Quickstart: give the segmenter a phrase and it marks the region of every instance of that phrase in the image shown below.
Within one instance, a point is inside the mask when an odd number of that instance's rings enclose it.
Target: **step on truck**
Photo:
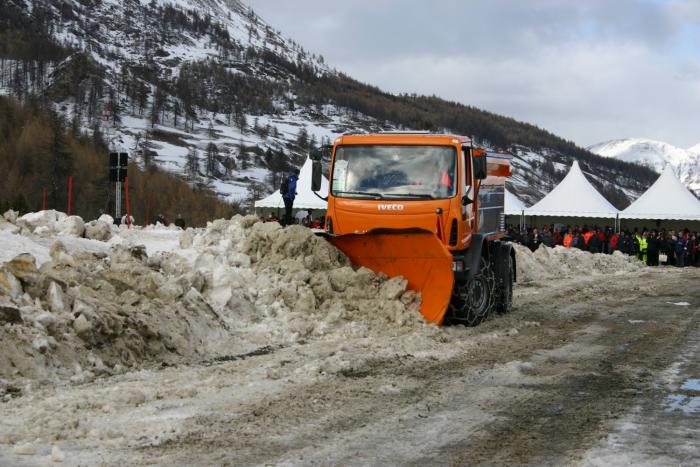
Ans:
[[[427,321],[438,324],[478,325],[493,312],[504,313],[511,310],[513,283],[516,279],[514,249],[505,240],[504,191],[506,178],[511,175],[511,155],[491,152],[474,146],[468,137],[422,133],[381,133],[376,134],[351,134],[338,137],[332,146],[328,145],[312,152],[313,166],[312,191],[320,191],[323,156],[330,158],[330,185],[324,235],[357,266],[364,266],[390,277],[403,276],[411,289],[421,293],[421,312]]]

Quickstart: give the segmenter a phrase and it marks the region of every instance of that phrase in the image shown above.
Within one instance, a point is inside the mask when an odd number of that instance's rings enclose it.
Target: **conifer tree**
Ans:
[[[72,174],[73,166],[72,156],[66,144],[64,132],[65,131],[62,116],[54,112],[50,112],[51,140],[48,153],[48,181],[50,200],[54,209],[65,209],[67,198],[66,186],[68,177]]]
[[[197,149],[195,147],[191,147],[188,152],[186,158],[185,173],[187,177],[191,182],[196,183],[198,179],[199,171],[199,157]]]
[[[206,154],[206,166],[205,164],[206,172],[207,177],[215,177],[219,175],[217,167],[217,159],[219,155],[219,150],[216,144],[211,142],[207,145]]]

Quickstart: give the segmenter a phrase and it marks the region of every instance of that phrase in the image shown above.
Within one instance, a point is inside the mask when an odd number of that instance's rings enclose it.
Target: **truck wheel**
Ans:
[[[485,320],[493,307],[495,278],[490,263],[485,257],[480,258],[480,269],[473,279],[463,284],[456,285],[450,306],[450,324],[462,324],[466,326],[476,326]]]
[[[505,314],[512,311],[513,285],[513,259],[509,254],[507,257],[506,276],[501,279],[501,289],[499,292],[500,297],[496,305],[496,312],[500,314]]]

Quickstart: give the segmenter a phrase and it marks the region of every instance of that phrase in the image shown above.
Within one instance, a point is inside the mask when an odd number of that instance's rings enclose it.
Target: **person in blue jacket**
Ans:
[[[280,189],[285,207],[285,212],[284,225],[290,225],[292,222],[292,213],[294,200],[296,196],[296,189],[298,177],[298,172],[293,171],[283,178]]]
[[[686,261],[687,243],[683,235],[680,231],[676,239],[675,247],[676,267],[682,267],[686,266]]]

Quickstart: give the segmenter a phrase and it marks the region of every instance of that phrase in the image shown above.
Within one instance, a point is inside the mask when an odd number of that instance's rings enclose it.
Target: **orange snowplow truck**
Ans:
[[[328,240],[345,253],[356,266],[364,266],[391,277],[402,276],[408,281],[408,287],[421,294],[421,311],[427,321],[434,323],[478,325],[493,311],[504,313],[512,308],[512,290],[515,279],[515,255],[512,246],[504,240],[504,190],[506,177],[511,175],[511,155],[490,152],[473,146],[470,138],[426,133],[380,133],[344,135],[336,139],[334,144],[313,152],[312,191],[320,191],[323,156],[330,156],[330,183],[325,231]]]

